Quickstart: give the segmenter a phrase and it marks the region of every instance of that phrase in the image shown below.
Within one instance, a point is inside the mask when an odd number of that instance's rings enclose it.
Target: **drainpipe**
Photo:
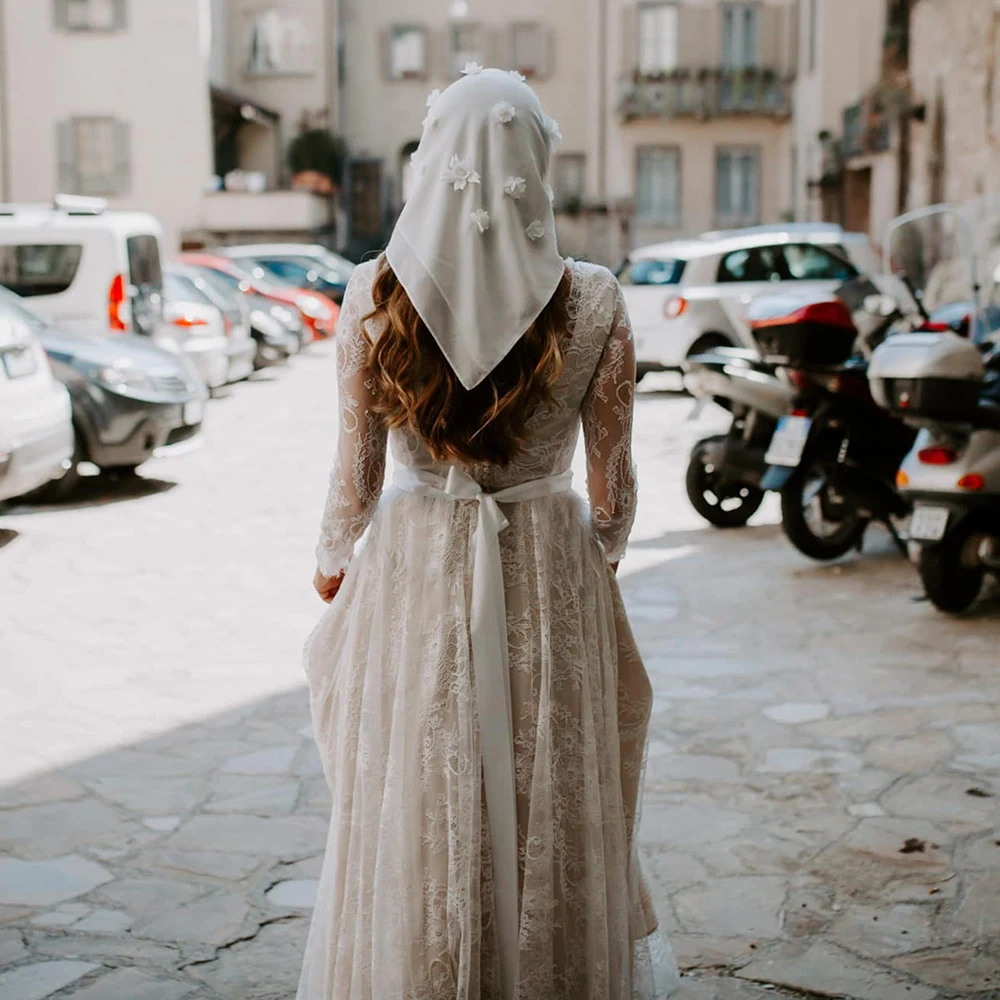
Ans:
[[[10,145],[9,141],[10,129],[9,117],[10,113],[6,36],[6,12],[4,0],[0,0],[0,202],[12,201],[10,158]]]

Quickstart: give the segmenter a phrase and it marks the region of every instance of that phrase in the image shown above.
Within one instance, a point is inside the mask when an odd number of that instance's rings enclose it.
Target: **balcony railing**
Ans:
[[[637,75],[623,83],[618,109],[625,121],[643,118],[668,118],[691,117],[703,120],[731,116],[752,116],[784,119],[792,114],[792,81],[771,70],[759,69],[729,70],[721,69],[685,70],[653,75]]]
[[[842,155],[847,158],[888,151],[891,145],[891,131],[888,116],[877,109],[870,100],[863,100],[844,109],[843,120]]]

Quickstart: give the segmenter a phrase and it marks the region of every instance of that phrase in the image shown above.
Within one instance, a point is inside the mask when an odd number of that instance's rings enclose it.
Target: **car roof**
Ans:
[[[218,248],[216,252],[221,255],[228,257],[235,256],[257,256],[263,254],[296,255],[309,255],[318,251],[324,252],[328,249],[317,244],[305,244],[275,243],[273,244],[259,244],[230,246]]]
[[[78,230],[105,229],[125,236],[138,235],[149,235],[162,236],[162,227],[155,217],[147,213],[137,212],[90,210],[73,211],[45,204],[1,204],[0,209],[0,231],[14,229],[33,229],[48,231],[55,229]]]
[[[670,241],[637,248],[629,255],[631,260],[664,258],[688,260],[724,254],[753,247],[802,242],[830,245],[869,240],[866,235],[858,233],[845,233],[840,227],[780,226],[775,228],[763,227],[749,231],[738,231],[734,234],[710,233],[695,239]]]

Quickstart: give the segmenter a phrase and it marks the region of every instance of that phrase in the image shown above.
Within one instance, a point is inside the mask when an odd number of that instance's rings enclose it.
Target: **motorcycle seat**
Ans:
[[[730,366],[744,367],[766,374],[775,374],[776,366],[762,360],[759,354],[754,349],[731,347],[717,347],[703,354],[693,355],[688,360],[688,364],[720,369]]]

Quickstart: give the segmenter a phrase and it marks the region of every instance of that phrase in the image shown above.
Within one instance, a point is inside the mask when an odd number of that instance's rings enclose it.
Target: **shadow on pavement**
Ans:
[[[78,486],[63,502],[22,502],[5,510],[4,515],[21,516],[57,510],[68,510],[83,509],[150,497],[173,490],[178,483],[136,474],[104,473],[100,475],[82,477]]]
[[[12,529],[0,528],[0,550],[12,542],[19,537],[19,533]],[[1,509],[0,513],[4,513]]]

